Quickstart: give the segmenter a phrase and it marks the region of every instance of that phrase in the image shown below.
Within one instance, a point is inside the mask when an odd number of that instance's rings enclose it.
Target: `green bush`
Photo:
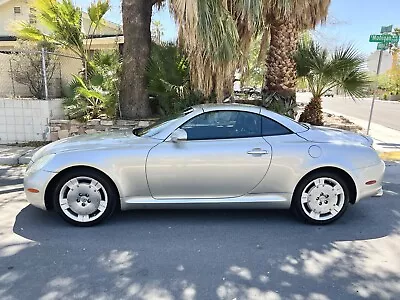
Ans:
[[[73,75],[74,79],[70,84],[68,98],[64,103],[67,116],[72,119],[87,120],[98,118],[114,118],[116,114],[119,94],[119,83],[121,64],[118,51],[100,51],[95,53],[93,57],[89,62],[88,66],[87,79],[83,76]]]
[[[151,104],[153,114],[160,115],[169,115],[174,114],[190,106],[206,102],[206,100],[201,93],[191,89],[189,64],[187,58],[182,51],[174,43],[164,43],[158,44],[152,43],[151,55],[147,69],[148,83],[148,88]]]

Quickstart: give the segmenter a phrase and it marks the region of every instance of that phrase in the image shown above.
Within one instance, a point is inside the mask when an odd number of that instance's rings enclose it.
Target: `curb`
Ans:
[[[0,165],[7,165],[16,166],[20,165],[27,164],[30,162],[32,155],[39,149],[37,148],[26,148],[10,147],[9,149],[0,153]]]
[[[393,151],[391,152],[380,152],[379,155],[382,160],[389,161],[400,161],[400,151]]]

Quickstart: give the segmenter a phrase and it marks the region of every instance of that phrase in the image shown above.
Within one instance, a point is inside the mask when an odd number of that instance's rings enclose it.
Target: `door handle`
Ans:
[[[268,154],[268,151],[260,148],[255,148],[247,152],[247,154],[254,155],[263,155]]]

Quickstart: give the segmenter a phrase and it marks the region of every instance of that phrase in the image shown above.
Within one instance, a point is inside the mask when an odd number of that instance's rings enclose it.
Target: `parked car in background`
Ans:
[[[326,97],[334,97],[334,92],[332,90],[328,90],[324,95]]]
[[[158,122],[146,128],[136,129],[131,133],[108,133],[80,136],[59,140],[40,149],[33,157],[27,168],[24,183],[28,201],[33,205],[45,210],[56,210],[63,219],[74,225],[86,226],[95,225],[113,214],[116,209],[165,208],[265,208],[290,209],[301,219],[314,224],[325,224],[335,221],[343,215],[349,205],[357,203],[362,198],[383,194],[381,185],[385,167],[372,145],[372,141],[369,137],[341,130],[305,125],[261,107],[247,105],[202,105],[189,108],[180,114]]]

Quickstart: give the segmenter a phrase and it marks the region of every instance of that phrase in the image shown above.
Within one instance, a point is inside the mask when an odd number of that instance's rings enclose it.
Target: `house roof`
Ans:
[[[104,20],[107,26],[111,27],[115,29],[119,29],[121,25],[114,22],[112,22],[108,20]],[[14,0],[0,0],[0,6],[12,1]],[[82,16],[87,19],[89,19],[89,16],[87,12],[83,11],[83,12]]]
[[[117,30],[118,29],[122,26],[118,24],[105,19],[104,20],[105,22],[107,26],[108,26],[112,28]],[[82,16],[87,19],[89,19],[89,16],[87,12],[83,12]]]

